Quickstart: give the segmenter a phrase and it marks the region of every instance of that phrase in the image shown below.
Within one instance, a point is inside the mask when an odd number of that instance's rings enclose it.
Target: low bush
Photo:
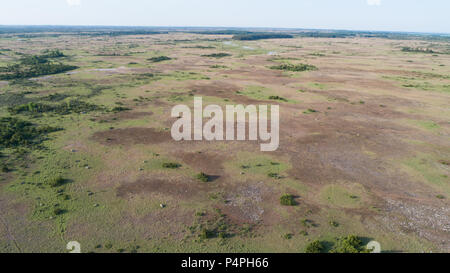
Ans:
[[[196,177],[196,178],[202,182],[209,182],[210,178],[208,175],[202,172],[202,173],[197,174]]]
[[[279,96],[269,96],[269,99],[272,100],[278,100],[287,102],[287,99],[284,98]]]
[[[348,235],[350,236],[339,238],[337,239],[337,243],[331,251],[333,253],[369,253],[372,251],[368,249],[367,249],[360,238],[358,236],[352,235]]]
[[[60,176],[52,178],[48,181],[48,184],[52,187],[58,187],[62,186],[65,182],[65,179]]]
[[[165,61],[171,60],[171,58],[166,56],[156,56],[158,57],[153,57],[148,59],[148,61],[155,63]]]
[[[319,69],[315,66],[306,64],[282,64],[275,66],[271,66],[270,68],[274,70],[279,70],[295,72],[312,71]]]
[[[63,209],[59,208],[55,208],[53,211],[54,215],[58,216],[59,215],[63,214],[65,211]]]
[[[284,206],[295,206],[296,204],[296,202],[294,196],[289,194],[284,194],[280,199],[280,204]]]
[[[225,53],[212,53],[214,54],[202,55],[202,57],[218,58],[222,58],[232,56],[231,54]]]
[[[182,165],[178,163],[169,162],[167,163],[163,163],[163,168],[174,169],[180,168]]]
[[[209,239],[215,237],[215,232],[206,228],[203,228],[200,233],[200,238],[203,239]]]
[[[324,246],[322,242],[318,240],[316,240],[307,245],[307,246],[305,250],[306,253],[322,253],[324,250]]]

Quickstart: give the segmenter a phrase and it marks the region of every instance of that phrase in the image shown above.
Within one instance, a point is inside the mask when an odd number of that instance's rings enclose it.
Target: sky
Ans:
[[[450,33],[450,0],[444,0],[3,0],[0,6],[0,25],[93,25],[116,26],[181,26],[224,27],[258,27],[336,29],[423,32]]]

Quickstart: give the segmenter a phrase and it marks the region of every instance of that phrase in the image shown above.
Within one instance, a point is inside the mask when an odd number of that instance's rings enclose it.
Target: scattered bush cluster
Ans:
[[[232,55],[231,54],[225,53],[212,53],[214,54],[202,55],[202,57],[218,58],[228,57]]]
[[[439,53],[432,50],[433,49],[425,48],[419,48],[407,47],[403,47],[402,50],[404,52],[421,53],[429,53],[433,54],[434,53]]]
[[[171,60],[171,58],[166,56],[156,56],[158,57],[153,57],[148,59],[148,61],[155,63],[165,61]]]
[[[47,126],[43,126],[39,127],[29,122],[17,119],[17,118],[6,117],[0,119],[0,147],[11,148],[22,146],[31,146],[40,143],[48,133],[49,133],[61,130],[62,129]]]
[[[291,64],[280,64],[280,65],[269,67],[272,69],[277,70],[290,71],[295,72],[312,71],[317,70],[317,67],[313,66],[314,65],[302,64],[295,64],[297,65]]]
[[[373,250],[367,249],[362,240],[358,236],[354,235],[350,235],[345,237],[337,238],[337,242],[330,250],[326,250],[325,246],[325,242],[318,240],[314,241],[307,245],[305,252],[308,253],[321,253],[325,252],[336,253],[369,253]]]
[[[64,54],[58,50],[54,50],[46,52],[42,55],[29,55],[22,57],[19,63],[9,65],[5,67],[0,67],[0,80],[7,80],[22,79],[41,76],[61,73],[76,69],[79,67],[64,64],[50,60],[48,60],[52,58],[56,58],[64,56]]]
[[[83,101],[75,100],[58,104],[49,104],[37,103],[31,102],[27,104],[24,104],[8,108],[8,111],[12,114],[35,114],[46,113],[50,112],[62,115],[65,115],[73,113],[83,113],[103,110],[103,107],[93,104],[88,103]]]

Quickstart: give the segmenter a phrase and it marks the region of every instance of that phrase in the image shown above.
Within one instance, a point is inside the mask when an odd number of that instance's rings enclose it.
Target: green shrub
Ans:
[[[288,194],[284,194],[280,199],[280,204],[284,206],[295,206],[297,204],[293,195]]]
[[[295,72],[312,71],[317,70],[317,67],[313,66],[314,65],[302,64],[281,64],[279,65],[270,67],[271,69],[278,70],[288,71]]]
[[[324,246],[322,242],[318,240],[316,240],[307,245],[307,246],[305,250],[306,253],[322,253],[324,250]]]
[[[63,214],[65,211],[63,209],[59,208],[55,208],[53,211],[54,215],[58,216],[59,215]]]
[[[1,171],[5,173],[9,172],[10,170],[7,165],[3,165],[1,168]]]
[[[279,96],[269,96],[269,99],[272,100],[276,100],[285,101],[286,103],[287,99],[284,98]]]
[[[48,183],[51,187],[59,187],[63,185],[64,185],[65,181],[65,179],[60,176],[56,177],[55,177],[49,180]]]
[[[180,168],[182,165],[178,163],[169,162],[167,163],[163,163],[163,168],[174,169]]]
[[[31,146],[39,143],[43,141],[45,136],[49,133],[61,130],[62,129],[45,126],[38,127],[29,122],[17,119],[18,118],[5,117],[7,118],[0,118],[0,147],[11,148],[21,147],[26,146]]]
[[[270,173],[269,172],[268,177],[276,179],[281,179],[281,176],[277,173]]]
[[[132,110],[130,108],[119,106],[115,107],[112,109],[112,112],[118,113],[119,112],[128,111]]]
[[[156,56],[158,57],[153,57],[148,59],[148,61],[150,61],[154,63],[165,61],[171,60],[171,58],[166,56]]]
[[[214,237],[215,236],[215,232],[206,228],[203,228],[200,233],[200,238],[203,239],[209,239]]]
[[[231,54],[225,53],[212,53],[214,54],[202,55],[202,57],[218,58],[220,58],[232,56]]]
[[[197,174],[196,177],[196,178],[202,182],[209,182],[210,178],[208,175],[202,172],[202,173]]]
[[[367,249],[360,238],[358,236],[352,235],[348,235],[350,236],[339,238],[337,239],[337,243],[333,249],[330,251],[333,253],[370,253],[370,250]]]
[[[302,113],[306,114],[317,113],[317,110],[313,109],[308,109]]]

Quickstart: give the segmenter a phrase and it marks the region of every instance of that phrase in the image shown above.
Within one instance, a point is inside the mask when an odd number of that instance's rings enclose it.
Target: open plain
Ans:
[[[13,34],[0,35],[0,67],[25,63],[27,56],[38,56],[32,63],[60,63],[61,73],[0,79],[1,156],[0,189],[0,252],[66,252],[66,244],[71,241],[79,241],[83,252],[304,252],[312,242],[320,242],[325,252],[335,250],[340,238],[355,234],[365,243],[376,239],[386,252],[450,252],[450,43],[446,40],[385,38],[377,37],[295,37],[281,39],[237,40],[231,35],[170,31],[166,33],[126,35],[50,35],[43,33],[21,37]],[[280,148],[274,152],[261,152],[257,142],[241,141],[173,141],[169,130],[176,119],[171,117],[171,108],[179,103],[192,107],[195,96],[202,96],[204,105],[275,104],[280,106]],[[32,128],[22,134],[8,131],[12,125],[17,130]],[[0,77],[11,74],[10,70],[0,71]]]

